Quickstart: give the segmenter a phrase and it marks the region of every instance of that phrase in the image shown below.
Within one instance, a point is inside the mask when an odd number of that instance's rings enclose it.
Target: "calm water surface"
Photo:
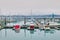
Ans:
[[[7,29],[3,29],[1,30],[0,31],[0,40],[60,40],[60,30],[50,29],[52,30],[41,30],[37,29],[33,30],[22,29],[18,30]]]

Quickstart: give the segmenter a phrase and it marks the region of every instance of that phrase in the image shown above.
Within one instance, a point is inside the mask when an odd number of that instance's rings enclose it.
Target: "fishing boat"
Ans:
[[[48,26],[47,29],[50,29],[50,27],[55,27],[53,28],[58,27],[60,27],[60,23],[54,22],[55,21],[51,22],[46,22],[45,25],[43,21],[42,23],[44,24],[43,27],[44,25],[44,29],[46,29],[45,26]],[[46,24],[50,23],[49,24],[49,25]]]
[[[18,30],[22,27],[19,25],[14,25],[13,28],[14,30]]]
[[[30,25],[28,28],[28,30],[34,30],[34,25]]]
[[[52,27],[56,27],[60,26],[60,23],[54,22],[49,22],[49,26]]]
[[[39,29],[44,30],[50,30],[49,23],[48,24],[42,25],[40,25]]]
[[[44,27],[44,30],[50,30],[50,27]]]
[[[28,29],[34,29],[35,25],[33,22],[30,22],[28,25],[30,26],[26,28]]]

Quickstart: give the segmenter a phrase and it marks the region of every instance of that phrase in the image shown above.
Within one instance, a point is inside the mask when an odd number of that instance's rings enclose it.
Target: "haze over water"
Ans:
[[[31,11],[32,8],[32,12],[34,15],[38,15],[41,14],[39,15],[44,14],[49,14],[53,13],[58,14],[60,13],[60,0],[0,0],[0,15],[15,15],[13,14],[18,15],[30,15]]]

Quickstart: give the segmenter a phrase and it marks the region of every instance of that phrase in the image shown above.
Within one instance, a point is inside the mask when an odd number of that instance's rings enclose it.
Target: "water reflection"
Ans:
[[[54,29],[49,31],[51,32],[49,33],[54,34],[56,31]]]
[[[13,30],[17,33],[20,33],[20,29],[15,30],[17,29]]]
[[[36,29],[32,30],[22,29],[16,30],[8,29],[4,29],[0,31],[0,34],[2,31],[2,38],[0,39],[6,39],[10,40],[12,38],[14,40],[14,39],[18,40],[16,39],[21,40],[38,40],[36,39],[41,40],[39,39],[43,40],[47,40],[53,38],[54,40],[55,36],[57,40],[58,39],[60,36],[58,38],[57,34],[58,36],[60,33],[60,29],[59,31],[57,30],[52,29],[50,30],[42,30]],[[18,34],[17,35],[17,33],[18,33]],[[51,34],[52,34],[52,35],[51,36]],[[12,35],[13,35],[13,36],[12,37]],[[1,37],[1,36],[0,35],[0,37]],[[48,37],[48,38],[47,39],[47,37]]]
[[[24,29],[24,34],[26,38],[26,29]]]
[[[49,29],[51,30],[44,30],[44,33],[48,33],[53,34],[55,33],[55,30],[53,29]]]
[[[33,34],[34,34],[34,30],[30,30],[30,33]]]
[[[24,30],[24,34],[25,38],[26,36],[27,31],[29,31],[31,35],[32,33],[33,35],[36,30],[31,30],[23,29]],[[15,31],[16,33],[20,33],[20,31],[22,29],[17,29],[19,30],[12,30]]]
[[[40,32],[44,31],[44,33],[48,33],[53,34],[55,33],[55,29],[45,30],[40,30],[39,28]]]
[[[5,29],[5,38],[7,35],[7,29]]]
[[[34,30],[30,30],[30,34],[34,34]]]

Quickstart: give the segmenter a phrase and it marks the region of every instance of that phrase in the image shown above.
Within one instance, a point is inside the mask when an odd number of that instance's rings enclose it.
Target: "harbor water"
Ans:
[[[60,40],[60,35],[59,37],[60,33],[60,30],[54,29],[46,30],[42,30],[38,28],[38,29],[31,30],[25,29],[13,30],[13,28],[7,28],[9,29],[5,28],[7,29],[4,28],[0,30],[0,40]],[[39,23],[37,21],[33,19],[35,21],[33,21],[29,19],[30,20],[26,20],[25,19],[26,23],[24,23],[24,20],[15,22],[12,22],[8,23],[7,21],[6,25],[3,24],[6,24],[4,22],[6,21],[4,21],[2,25],[4,25],[3,27],[6,27],[4,26],[9,27],[12,27],[17,24],[20,24],[18,25],[23,26],[25,24],[31,26],[29,25],[33,24],[35,25]],[[55,23],[56,24],[52,23],[55,25],[57,25],[55,24],[59,25],[60,28],[60,22],[59,24]],[[43,22],[41,21],[41,23],[45,23]],[[40,23],[40,20],[39,21]],[[2,22],[1,21],[1,23],[2,23]]]
[[[50,29],[52,30],[44,30],[36,29],[32,30],[22,29],[18,30],[8,29],[4,29],[0,30],[0,40],[60,40],[60,35],[59,37],[60,33],[60,30]]]

